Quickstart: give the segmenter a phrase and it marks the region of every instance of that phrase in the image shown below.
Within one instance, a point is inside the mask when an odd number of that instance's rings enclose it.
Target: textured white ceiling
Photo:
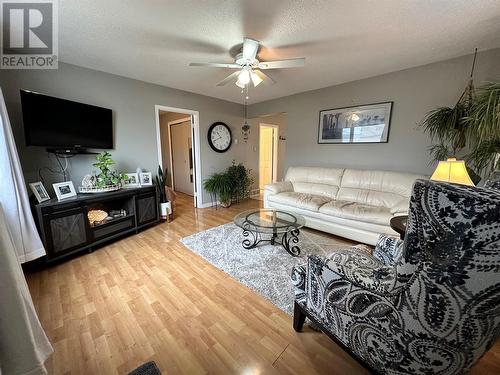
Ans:
[[[233,62],[228,50],[241,43],[244,36],[260,40],[264,46],[259,56],[261,60],[306,57],[306,67],[270,72],[278,84],[266,87],[262,85],[250,91],[250,103],[257,102],[425,64],[471,53],[476,46],[481,50],[500,47],[500,0],[349,0],[343,1],[325,0],[303,1],[259,0],[246,1],[218,0],[153,0],[147,1],[127,0],[60,0],[60,58],[65,62],[167,86],[242,103],[243,97],[237,86],[216,87],[216,83],[232,71],[224,69],[187,67],[189,62]]]

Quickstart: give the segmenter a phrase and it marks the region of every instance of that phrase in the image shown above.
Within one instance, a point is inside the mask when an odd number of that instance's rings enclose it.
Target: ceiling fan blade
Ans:
[[[303,67],[305,64],[305,58],[299,58],[295,59],[281,60],[265,62],[260,62],[258,66],[261,69],[269,69],[288,68]]]
[[[254,69],[253,72],[254,73],[267,85],[271,85],[276,83],[276,81],[261,71],[257,69]]]
[[[189,66],[204,67],[209,67],[226,68],[239,69],[242,67],[241,66],[237,64],[221,63],[190,63]]]
[[[248,38],[244,38],[242,53],[243,57],[244,58],[248,60],[254,60],[256,57],[258,50],[259,46],[259,42],[256,40]]]
[[[223,86],[225,85],[234,79],[237,78],[240,73],[240,71],[239,70],[234,72],[218,83],[217,86]]]

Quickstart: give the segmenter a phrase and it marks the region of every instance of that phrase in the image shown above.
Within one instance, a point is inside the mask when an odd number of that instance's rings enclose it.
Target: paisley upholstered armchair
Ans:
[[[396,374],[457,374],[468,370],[492,345],[500,334],[500,191],[486,188],[473,188],[459,185],[417,180],[413,188],[406,236],[404,241],[382,235],[372,256],[353,248],[336,251],[328,259],[310,256],[307,265],[295,267],[292,277],[296,292],[294,328],[300,332],[306,316],[369,368],[379,373]]]

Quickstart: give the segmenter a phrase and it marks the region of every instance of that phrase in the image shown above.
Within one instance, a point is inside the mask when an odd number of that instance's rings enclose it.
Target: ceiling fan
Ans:
[[[305,58],[300,58],[262,62],[257,59],[257,53],[259,52],[260,42],[250,38],[244,38],[241,52],[235,56],[235,63],[190,63],[189,66],[210,67],[236,69],[237,70],[218,83],[217,86],[223,86],[235,79],[235,83],[238,87],[245,88],[251,82],[255,88],[261,83],[274,84],[274,80],[260,70],[302,67],[305,65]]]

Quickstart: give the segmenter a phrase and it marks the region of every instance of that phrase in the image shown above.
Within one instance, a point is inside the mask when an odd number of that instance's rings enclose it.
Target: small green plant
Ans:
[[[100,170],[100,173],[95,175],[96,187],[100,188],[105,187],[111,185],[116,185],[121,183],[125,177],[125,175],[119,172],[111,171],[110,167],[115,164],[111,157],[111,154],[107,152],[100,153],[96,157],[96,162],[92,165]]]
[[[158,173],[156,177],[155,178],[155,182],[159,195],[160,203],[164,203],[168,202],[168,201],[165,188],[166,188],[166,180],[165,175],[166,177],[167,170],[163,171],[161,167],[162,166],[158,166]]]

